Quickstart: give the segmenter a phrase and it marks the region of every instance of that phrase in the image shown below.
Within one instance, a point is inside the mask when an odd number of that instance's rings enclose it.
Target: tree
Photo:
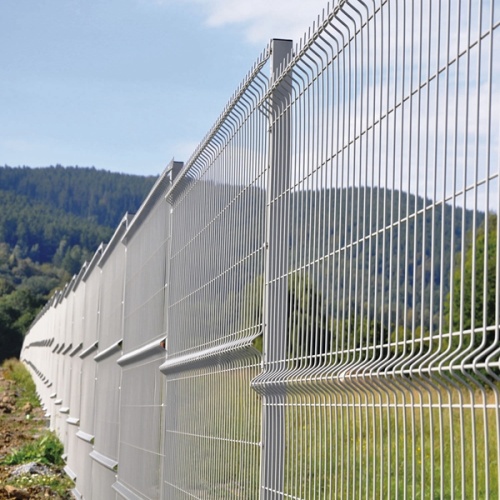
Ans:
[[[474,315],[474,328],[495,325],[496,303],[496,259],[497,237],[497,216],[492,214],[487,218],[488,232],[485,232],[486,221],[476,230],[475,245],[470,244],[465,256],[464,272],[459,264],[454,274],[453,285],[454,292],[452,310],[453,330],[459,330],[462,317],[464,330],[472,328],[472,319]],[[485,268],[486,270],[486,291],[484,286]],[[463,300],[462,302],[461,289],[463,284]],[[449,307],[449,300],[447,306]]]
[[[496,325],[497,295],[497,215],[491,213],[479,227],[476,232],[470,231],[468,237],[468,247],[465,254],[463,267],[459,254],[456,259],[457,265],[453,278],[453,295],[449,294],[445,306],[445,325],[451,324],[452,333],[466,332],[462,349],[463,353],[455,353],[462,358],[468,356],[480,346],[483,346],[481,353],[474,352],[475,362],[484,362],[487,356],[493,352],[499,346],[495,328],[488,328]],[[455,335],[450,340],[454,350],[458,349],[460,337]]]
[[[287,308],[288,312],[287,357],[294,364],[306,361],[307,363],[314,362],[330,352],[332,344],[332,334],[330,329],[326,307],[321,292],[317,290],[311,278],[305,273],[293,272],[288,277],[288,301]],[[248,285],[244,292],[244,302],[242,310],[243,320],[243,330],[263,324],[263,297],[264,283],[262,275],[258,277]],[[262,351],[262,335],[259,335],[254,342],[255,347]]]

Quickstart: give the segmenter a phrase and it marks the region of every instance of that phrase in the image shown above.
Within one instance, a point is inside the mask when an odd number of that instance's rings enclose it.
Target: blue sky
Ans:
[[[186,160],[222,111],[224,106],[272,36],[298,39],[326,5],[325,0],[0,0],[0,165],[39,167],[58,164],[88,166],[114,171],[148,175],[160,173],[172,158]]]

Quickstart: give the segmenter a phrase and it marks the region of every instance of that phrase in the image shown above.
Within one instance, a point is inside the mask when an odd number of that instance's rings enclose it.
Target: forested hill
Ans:
[[[133,213],[137,210],[155,182],[156,177],[135,176],[97,170],[93,168],[62,167],[34,168],[13,168],[0,166],[0,360],[19,354],[23,335],[38,312],[48,299],[55,288],[61,286],[80,269],[85,260],[89,260],[100,243],[108,241],[125,212]]]
[[[125,213],[133,211],[138,208],[155,182],[156,177],[149,177],[116,173],[92,168],[64,167],[58,165],[44,168],[34,168],[26,167],[14,168],[6,166],[0,168],[0,189],[17,195],[29,197],[32,203],[42,203],[48,208],[52,208],[90,220],[100,225],[115,228]]]

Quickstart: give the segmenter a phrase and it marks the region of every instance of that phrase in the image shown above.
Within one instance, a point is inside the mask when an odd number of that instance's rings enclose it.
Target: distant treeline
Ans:
[[[19,167],[13,168],[8,166],[0,167],[0,189],[21,196],[29,197],[32,202],[44,204],[48,208],[56,209],[91,221],[99,225],[115,228],[125,213],[136,210],[140,205],[156,180],[155,176],[142,176],[109,172],[93,168],[65,167],[58,165],[44,168]]]
[[[85,260],[89,260],[100,243],[108,241],[124,214],[137,210],[157,178],[113,173],[92,168],[65,167],[58,166],[45,168],[13,167],[0,167],[0,360],[19,354],[23,335],[40,309],[48,299],[55,288],[62,286],[71,276],[79,270]]]

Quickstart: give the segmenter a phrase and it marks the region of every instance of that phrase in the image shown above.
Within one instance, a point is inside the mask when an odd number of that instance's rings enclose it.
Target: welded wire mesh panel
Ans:
[[[82,361],[80,426],[81,430],[93,436],[94,434],[94,407],[95,385],[96,364],[93,358],[96,352],[98,337],[99,299],[100,295],[101,271],[93,261],[94,267],[89,266],[88,275],[84,276],[85,282],[84,317],[83,322],[83,343],[82,352],[78,355]]]
[[[270,205],[288,206],[269,222],[289,245],[286,272],[269,276],[264,285],[271,295],[278,285],[286,291],[286,328],[268,334],[280,336],[281,358],[265,364],[266,377],[257,379],[255,388],[273,394],[264,400],[275,418],[264,434],[282,441],[273,444],[280,470],[273,471],[271,461],[262,467],[284,477],[275,492],[263,484],[264,497],[304,498],[498,498],[500,453],[499,366],[499,256],[498,113],[500,70],[498,59],[500,5],[493,1],[353,1],[336,3],[311,37],[297,48],[296,57],[282,77],[292,79],[286,104],[274,117],[275,128],[285,119],[290,121],[290,179],[287,186],[275,195]]]
[[[66,421],[69,411],[71,384],[72,358],[69,355],[73,347],[73,335],[74,337],[73,324],[74,296],[72,289],[74,282],[75,276],[70,283],[63,299],[63,303],[58,307],[64,307],[64,315],[59,322],[64,340],[64,346],[59,354],[60,361],[58,380],[58,393],[57,400],[58,406],[56,410],[56,432],[64,447],[67,448],[68,440],[67,430],[68,425]]]
[[[109,253],[104,253],[99,264],[102,270],[101,290],[99,316],[99,327],[98,331],[99,347],[99,352],[101,352],[122,339],[123,335],[122,327],[123,323],[123,309],[126,257],[125,248],[123,244],[117,242],[110,250],[111,242],[107,249]],[[118,240],[117,232],[114,237]]]
[[[161,195],[165,190],[161,189],[160,197],[151,209],[147,217],[133,235],[127,239],[127,265],[125,295],[124,349],[125,354],[146,344],[154,338],[165,336],[165,296],[167,252],[170,234],[169,222],[170,208]]]
[[[155,499],[160,498],[163,443],[163,412],[165,380],[158,368],[165,359],[165,349],[159,343],[165,340],[165,290],[168,280],[166,272],[170,238],[170,207],[164,199],[166,189],[170,183],[170,173],[166,170],[160,178],[138,213],[125,238],[127,249],[127,266],[125,292],[123,356],[119,361],[123,371],[121,384],[119,470],[115,487],[121,492],[131,491],[146,498]]]
[[[72,326],[73,332],[72,342],[73,346],[69,353],[71,370],[70,379],[70,391],[69,408],[66,421],[68,425],[68,441],[65,450],[67,457],[67,466],[70,470],[70,474],[75,475],[78,468],[79,460],[77,453],[78,439],[77,434],[80,423],[81,393],[81,373],[83,360],[78,356],[81,354],[83,346],[83,322],[85,291],[85,284],[80,281],[77,285],[74,290],[73,322]],[[85,268],[81,272],[82,275]]]
[[[166,354],[157,349],[156,354],[150,355],[145,359],[129,365],[123,366],[121,395],[119,468],[117,479],[118,483],[143,498],[156,499],[161,497],[161,471],[163,448],[163,433],[164,377],[158,369]]]
[[[102,252],[102,246],[94,256],[83,278],[85,285],[83,328],[83,347],[78,356],[81,361],[80,414],[79,429],[77,433],[78,440],[74,451],[76,458],[72,468],[77,477],[76,482],[76,490],[85,498],[92,498],[92,461],[89,454],[92,450],[92,443],[94,439],[95,389],[96,363],[93,359],[97,351],[99,305],[101,278],[101,269],[97,266],[97,262]]]
[[[96,363],[96,372],[94,410],[94,434],[93,449],[90,455],[92,459],[92,498],[104,496],[114,497],[112,486],[115,480],[118,463],[119,428],[119,409],[121,370],[117,362],[121,354],[123,315],[123,306],[126,260],[125,248],[120,241],[126,228],[127,219],[125,216],[103,254],[98,264],[101,269],[101,277],[98,332],[99,346],[97,353],[93,358]]]
[[[52,317],[52,311],[50,307],[46,306],[39,315],[36,322],[31,326],[29,331],[25,337],[21,354],[21,359],[26,365],[32,375],[40,401],[42,407],[46,409],[50,399],[50,395],[49,362],[50,358],[49,354],[50,345],[52,341],[50,326]]]
[[[222,499],[242,498],[251,499],[258,497],[260,453],[260,404],[254,393],[249,390],[249,380],[258,374],[259,367],[258,358],[235,361],[230,359],[215,366],[190,370],[168,376],[167,399],[167,423],[165,435],[166,465],[164,472],[164,498],[173,499],[189,498]]]
[[[60,299],[55,309],[56,319],[54,322],[54,335],[56,344],[52,352],[53,356],[53,371],[54,389],[51,398],[50,412],[51,416],[50,423],[50,428],[58,433],[61,429],[62,416],[59,410],[62,406],[66,383],[65,370],[65,362],[63,352],[67,345],[67,338],[65,326],[67,307],[67,303],[64,299],[64,291],[60,293]]]
[[[72,332],[72,347],[68,354],[71,358],[71,374],[70,387],[69,410],[69,416],[78,419],[80,415],[81,399],[80,389],[81,387],[81,375],[82,361],[79,356],[83,350],[84,342],[84,317],[85,295],[85,283],[79,282],[78,287],[73,291],[74,297]]]
[[[268,86],[264,71],[268,53],[260,59],[215,126],[187,164],[167,198],[173,208],[169,290],[167,360],[161,368],[166,375],[166,406],[164,488],[165,498],[255,498],[257,491],[259,444],[257,409],[258,397],[250,388],[250,381],[260,360],[260,352],[252,343],[261,343],[262,321],[256,312],[259,308],[259,291],[264,269],[264,241],[265,171],[267,148],[267,117],[258,108]]]
[[[93,360],[97,361],[95,396],[95,436],[94,449],[107,458],[117,461],[118,457],[119,427],[119,408],[121,371],[117,361],[121,354],[121,349],[123,317],[123,304],[126,257],[125,248],[120,242],[120,227],[115,234],[112,241],[108,247],[109,253],[104,253],[99,264],[102,270],[98,336],[99,340],[99,349]]]

